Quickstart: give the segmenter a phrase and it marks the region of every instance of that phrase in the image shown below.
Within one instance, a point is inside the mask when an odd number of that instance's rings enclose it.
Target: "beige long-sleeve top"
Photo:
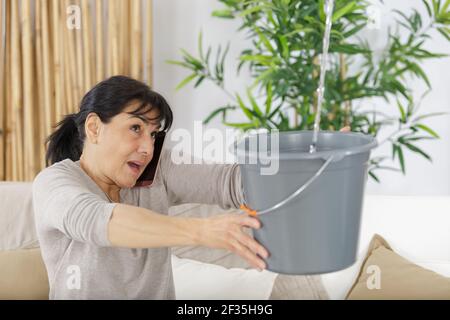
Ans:
[[[105,194],[98,186],[81,168],[79,162],[66,159],[42,170],[33,182],[33,200],[38,236],[50,283],[50,299],[175,299],[175,294],[170,255],[170,248],[133,249],[112,247],[108,239],[107,230],[109,220],[116,204],[109,201]],[[223,208],[238,208],[243,201],[243,196],[239,166],[235,164],[223,165],[190,165],[186,164],[176,165],[171,161],[170,150],[165,149],[162,153],[154,181],[151,186],[121,189],[120,194],[121,203],[147,208],[161,214],[167,214],[170,206],[185,203],[195,203],[216,204]]]

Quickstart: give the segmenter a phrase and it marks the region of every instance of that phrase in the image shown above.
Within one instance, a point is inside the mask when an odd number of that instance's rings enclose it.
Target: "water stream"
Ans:
[[[325,77],[327,66],[330,35],[332,23],[332,17],[334,4],[334,0],[325,0],[325,6],[324,10],[326,15],[326,19],[325,30],[323,41],[323,48],[322,53],[320,59],[320,74],[319,85],[317,89],[317,94],[318,98],[317,103],[317,107],[314,124],[313,130],[313,138],[309,150],[310,153],[316,152],[317,145],[318,133],[320,129],[320,124],[321,112],[324,96]]]

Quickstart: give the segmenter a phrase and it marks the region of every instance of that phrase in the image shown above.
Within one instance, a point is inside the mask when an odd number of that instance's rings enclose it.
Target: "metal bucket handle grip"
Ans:
[[[335,156],[331,154],[330,156],[313,176],[294,192],[283,200],[276,204],[266,209],[262,210],[253,210],[249,208],[249,207],[245,205],[241,205],[241,209],[253,216],[265,214],[273,211],[283,206],[295,198],[299,195],[310,185],[317,179],[333,160]]]

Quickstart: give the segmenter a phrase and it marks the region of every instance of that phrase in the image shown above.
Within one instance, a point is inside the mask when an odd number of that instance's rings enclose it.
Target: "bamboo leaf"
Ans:
[[[220,76],[220,70],[219,63],[221,55],[222,46],[220,44],[219,46],[216,54],[216,58],[215,73],[217,78],[221,77]]]
[[[271,51],[269,52],[275,53],[275,51],[269,40],[267,38],[259,29],[258,27],[256,30],[256,31],[262,43],[263,43],[267,50]]]
[[[175,90],[179,90],[180,89],[186,85],[196,77],[197,75],[198,74],[194,73],[190,75],[180,82],[177,86]]]
[[[194,88],[197,88],[205,78],[205,76],[200,76],[196,83],[194,84]]]
[[[450,4],[450,0],[447,0],[443,6],[442,5],[441,12],[446,13],[447,13],[447,9],[449,8]]]
[[[439,138],[439,135],[437,133],[427,126],[423,124],[416,124],[415,127],[422,129],[422,130],[427,132],[428,133],[432,136],[436,138]]]
[[[172,60],[166,60],[166,63],[170,64],[177,65],[193,70],[192,66],[189,64],[185,62]]]
[[[399,92],[407,99],[409,99],[409,96],[407,94],[407,90],[402,83],[401,84],[398,80],[392,79],[391,78],[390,85]]]
[[[279,38],[282,48],[282,55],[284,59],[288,59],[289,57],[289,50],[286,37],[284,36],[280,36]]]
[[[255,126],[251,123],[233,123],[223,122],[224,125],[236,128],[243,129],[243,130],[255,128],[253,127]]]
[[[389,171],[401,172],[401,170],[397,168],[388,166],[377,166],[376,169],[391,170]]]
[[[367,24],[363,23],[361,24],[356,26],[352,29],[348,31],[346,31],[343,35],[344,38],[348,38],[359,32],[359,31],[363,29],[366,25]]]
[[[272,102],[272,84],[269,82],[266,87],[266,95],[267,93],[266,101],[265,106],[266,104],[265,114],[268,115],[270,111]]]
[[[423,70],[415,63],[412,63],[410,64],[411,68],[416,75],[424,80],[428,87],[429,88],[431,88],[431,84],[427,76]]]
[[[398,99],[397,100],[397,105],[401,115],[401,118],[400,118],[403,123],[406,123],[406,115],[404,107],[402,105]]]
[[[392,145],[392,160],[395,160],[396,158],[396,156],[398,151],[398,147],[394,142]]]
[[[409,137],[404,139],[404,141],[411,141],[428,140],[432,140],[436,139],[434,137],[424,136],[418,136],[414,137]]]
[[[261,110],[260,109],[253,96],[251,93],[250,89],[247,89],[247,95],[251,104],[253,109],[259,117],[262,117],[263,115]]]
[[[422,0],[422,1],[424,4],[428,13],[429,17],[432,17],[432,14],[431,9],[427,1],[428,0]]]
[[[437,31],[441,34],[449,41],[450,41],[450,30],[449,28],[445,28],[441,27],[436,29],[438,30]]]
[[[209,115],[208,116],[203,122],[205,125],[209,123],[212,119],[220,114],[224,114],[227,110],[234,110],[235,108],[236,107],[228,106],[224,106],[226,107],[222,107],[215,110]]]
[[[262,55],[242,55],[241,57],[240,55],[240,60],[244,62],[246,61],[250,61],[259,63],[263,65],[270,65],[271,61],[272,63],[273,58],[272,56]]]
[[[281,103],[280,105],[275,108],[268,117],[270,119],[281,109],[282,105]]]
[[[269,22],[273,25],[273,27],[277,28],[279,27],[276,21],[274,20],[273,15],[273,11],[269,10],[267,13],[268,15],[267,17]]]
[[[186,50],[182,49],[181,50],[184,55],[184,59],[185,57],[186,61],[194,65],[198,70],[202,70],[204,67],[202,63],[197,59],[187,52]]]
[[[260,74],[254,81],[252,85],[253,86],[259,85],[258,84],[259,82],[264,80],[270,76],[273,72],[273,70],[274,69],[270,68]]]
[[[319,0],[318,6],[319,10],[319,17],[322,22],[325,22],[325,4],[324,0]]]
[[[198,50],[201,60],[204,60],[203,52],[203,48],[202,45],[203,47],[202,39],[203,35],[202,37],[202,32],[200,31],[198,39]]]
[[[410,150],[421,155],[427,159],[427,160],[432,161],[431,157],[426,153],[422,150],[416,146],[413,145],[407,142],[404,142],[403,145],[404,145]]]
[[[434,15],[437,16],[439,12],[439,5],[437,0],[432,0]]]
[[[439,116],[443,115],[447,115],[450,113],[444,112],[437,112],[433,113],[430,113],[416,117],[414,120],[414,122],[418,122],[417,121],[425,119],[431,117]]]
[[[212,16],[220,18],[233,19],[234,17],[233,12],[234,11],[225,9],[223,10],[215,10],[212,12]]]
[[[205,60],[206,65],[209,65],[209,59],[211,51],[211,47],[208,47],[208,48]]]
[[[227,54],[229,50],[230,44],[229,42],[228,42],[225,50],[222,56],[222,58],[220,62],[222,72],[223,74],[225,59]]]
[[[352,11],[353,11],[356,6],[356,2],[353,2],[349,3],[342,8],[338,10],[333,13],[332,21],[333,23],[346,14]]]
[[[401,147],[398,147],[397,151],[399,158],[400,165],[402,173],[405,174],[405,165],[403,151]]]
[[[253,121],[254,119],[253,115],[250,111],[245,105],[242,100],[239,94],[236,94],[237,100],[240,107],[249,120]]]
[[[250,7],[250,8],[243,11],[238,15],[241,17],[245,17],[245,16],[256,12],[261,11],[264,9],[271,9],[264,5],[258,5],[256,6]]]
[[[367,54],[371,51],[367,49],[359,46],[355,44],[340,44],[334,43],[330,45],[330,51],[334,52],[338,52],[350,54]]]
[[[372,172],[374,171],[369,171],[369,175],[377,182],[380,183],[380,181],[378,177]]]

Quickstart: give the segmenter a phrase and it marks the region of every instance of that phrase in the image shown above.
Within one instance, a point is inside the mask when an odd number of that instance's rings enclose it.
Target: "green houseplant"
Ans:
[[[334,130],[349,124],[352,131],[377,136],[382,128],[390,128],[392,132],[379,144],[390,143],[392,152],[388,155],[374,157],[370,160],[369,173],[372,178],[379,181],[376,171],[382,169],[405,172],[405,148],[431,161],[431,157],[416,144],[420,141],[438,139],[438,134],[423,122],[427,118],[444,113],[418,113],[421,100],[431,89],[430,81],[421,66],[424,60],[445,57],[446,54],[431,52],[425,49],[431,31],[435,31],[450,42],[450,1],[422,0],[427,13],[424,18],[415,8],[406,13],[395,10],[397,18],[394,25],[388,29],[388,41],[381,55],[376,58],[367,41],[358,35],[371,22],[367,10],[370,4],[366,1],[336,0],[330,42],[328,69],[325,82],[325,95],[321,118],[321,130]],[[203,120],[205,124],[215,117],[220,117],[225,125],[244,130],[263,128],[270,130],[276,128],[281,131],[312,129],[316,110],[319,72],[319,58],[321,54],[325,19],[323,0],[219,0],[224,6],[223,10],[213,11],[213,16],[226,19],[240,19],[242,23],[238,31],[246,33],[252,45],[242,51],[238,59],[237,73],[246,65],[254,80],[244,93],[230,93],[226,88],[224,77],[224,62],[230,45],[213,50],[210,46],[204,50],[201,32],[198,41],[198,57],[182,49],[182,60],[168,62],[190,70],[190,74],[178,85],[177,90],[191,82],[197,87],[205,80],[212,81],[221,90],[225,91],[230,99],[229,103],[216,109]],[[398,116],[392,117],[379,110],[365,110],[356,104],[376,97],[385,99],[398,110]],[[425,83],[427,90],[419,97],[415,97],[408,84],[408,78],[417,78]],[[249,121],[242,123],[230,123],[228,119],[229,112],[243,112]],[[289,121],[288,112],[294,113],[294,121]],[[395,166],[387,165],[389,157],[393,159]],[[401,36],[399,30],[405,29]]]

